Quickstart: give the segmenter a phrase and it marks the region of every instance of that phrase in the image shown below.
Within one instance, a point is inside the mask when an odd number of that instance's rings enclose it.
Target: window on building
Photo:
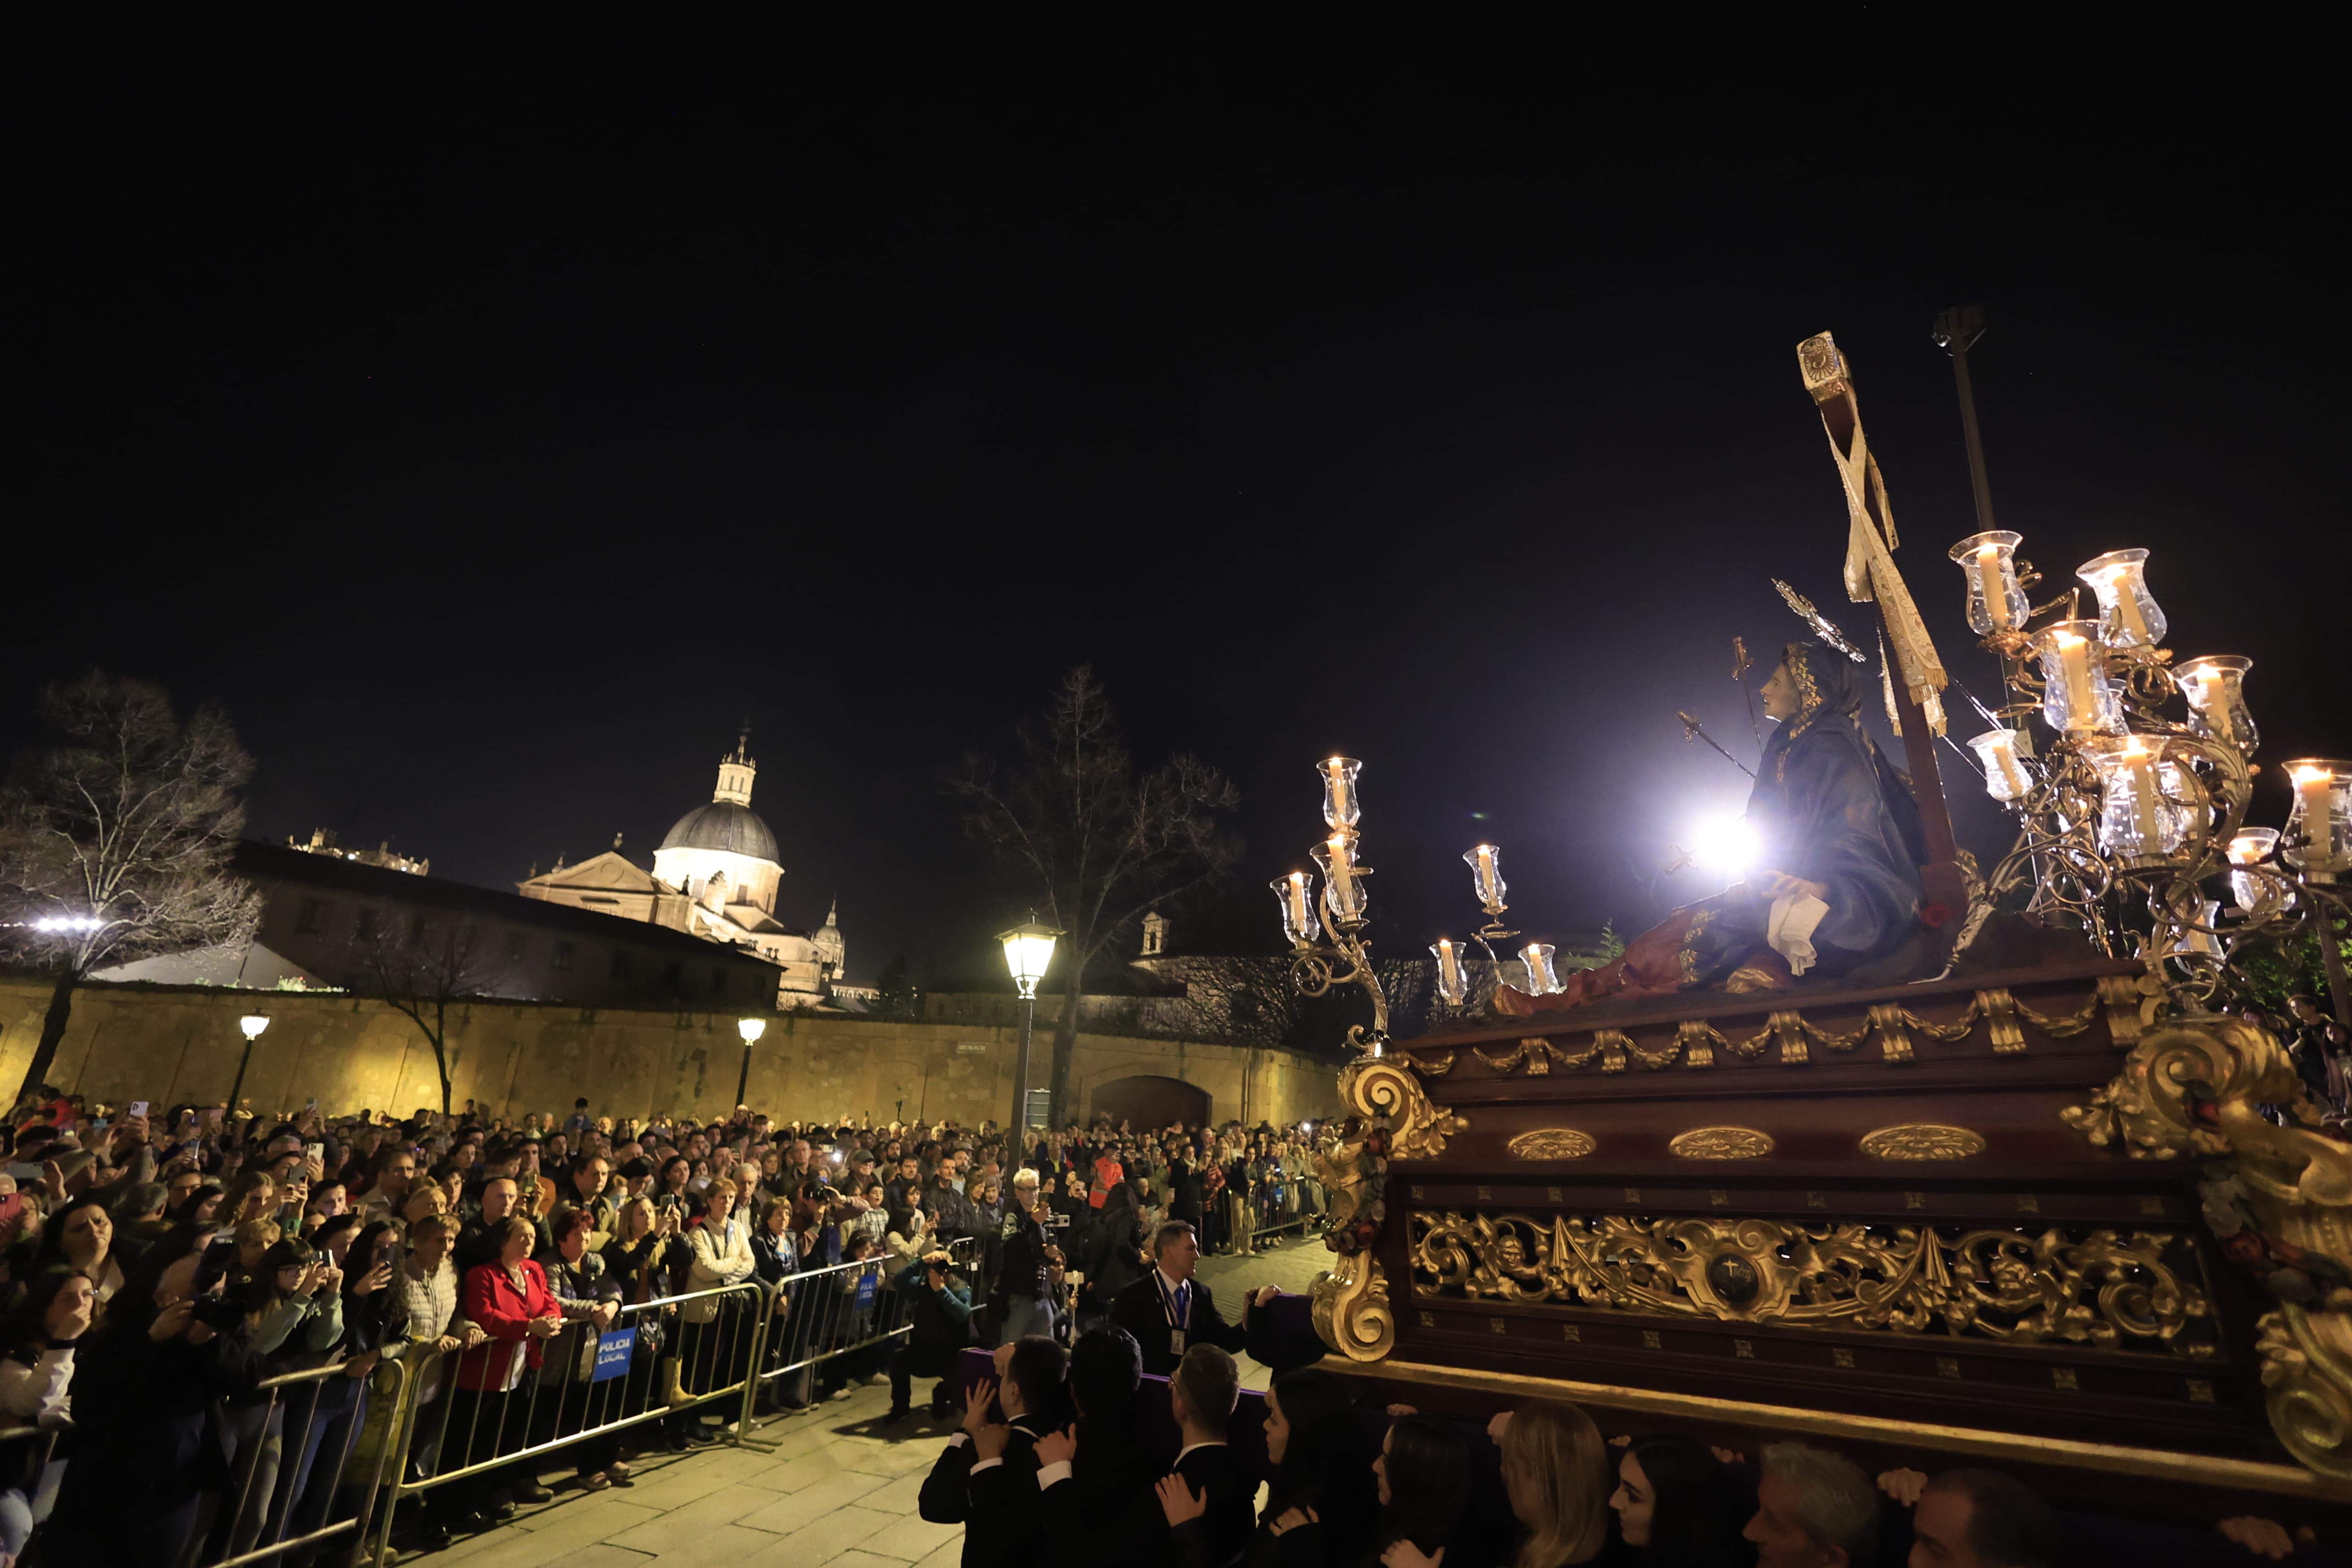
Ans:
[[[728,971],[722,966],[715,966],[711,973],[711,990],[714,994],[723,994],[727,989]]]
[[[614,979],[627,979],[631,972],[631,955],[627,950],[615,948],[612,953],[611,974]]]
[[[368,942],[375,942],[380,934],[380,911],[373,908],[363,908],[358,911],[354,932],[354,941]]]
[[[551,965],[553,970],[569,971],[573,967],[575,949],[575,944],[566,941],[559,941],[555,943]]]
[[[522,932],[509,931],[505,934],[504,949],[506,960],[510,963],[522,960],[525,949],[525,938]]]
[[[318,934],[325,931],[327,905],[323,900],[305,897],[299,900],[294,930],[299,934]]]

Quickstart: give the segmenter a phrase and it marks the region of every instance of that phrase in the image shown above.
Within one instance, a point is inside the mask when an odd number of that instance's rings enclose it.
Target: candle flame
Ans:
[[[2319,782],[2332,781],[2333,775],[2330,770],[2321,767],[2305,765],[2294,767],[2292,774],[2294,784],[2299,787]]]

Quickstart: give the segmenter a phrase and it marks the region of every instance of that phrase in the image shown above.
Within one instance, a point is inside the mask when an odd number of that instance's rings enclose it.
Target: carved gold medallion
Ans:
[[[1593,1152],[1597,1146],[1594,1139],[1583,1132],[1568,1128],[1545,1128],[1525,1132],[1511,1138],[1507,1144],[1507,1152],[1515,1158],[1526,1160],[1566,1160],[1581,1158]]]
[[[1775,1146],[1773,1139],[1759,1131],[1737,1127],[1712,1127],[1691,1130],[1677,1135],[1668,1144],[1670,1153],[1684,1159],[1729,1160],[1757,1158],[1771,1152]]]
[[[1863,1153],[1883,1160],[1947,1160],[1969,1158],[1982,1153],[1987,1146],[1982,1135],[1962,1127],[1931,1123],[1912,1123],[1884,1127],[1865,1134],[1859,1142]]]

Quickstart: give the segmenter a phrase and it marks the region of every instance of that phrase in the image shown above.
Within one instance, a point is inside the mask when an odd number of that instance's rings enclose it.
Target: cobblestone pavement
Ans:
[[[459,1540],[442,1552],[404,1560],[427,1568],[461,1564],[470,1568],[627,1568],[667,1556],[743,1568],[958,1568],[962,1528],[928,1524],[915,1514],[920,1484],[955,1422],[932,1423],[920,1408],[908,1420],[887,1426],[887,1387],[869,1386],[804,1415],[771,1419],[756,1434],[774,1450],[723,1447],[641,1461],[635,1486],[586,1494],[549,1471],[556,1500],[521,1511],[505,1527]],[[1244,1289],[1269,1283],[1301,1293],[1330,1258],[1318,1240],[1292,1237],[1256,1255],[1204,1258],[1200,1268],[1230,1317]],[[1240,1359],[1246,1386],[1263,1388],[1267,1370],[1245,1357]]]

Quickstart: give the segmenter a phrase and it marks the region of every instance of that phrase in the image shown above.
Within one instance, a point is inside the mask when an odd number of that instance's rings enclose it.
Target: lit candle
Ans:
[[[2292,776],[2298,801],[2304,842],[2299,855],[2305,869],[2329,869],[2333,856],[2332,792],[2335,780],[2331,772],[2324,767],[2305,765],[2294,768]]]
[[[1481,843],[1475,850],[1476,860],[1475,878],[1477,891],[1483,903],[1490,905],[1497,901],[1495,890],[1496,878],[1496,847]]]
[[[1335,756],[1325,763],[1330,797],[1331,816],[1334,826],[1348,822],[1349,818],[1349,789],[1346,766],[1347,759]]]
[[[2000,800],[2021,799],[2032,792],[2032,781],[2018,756],[2015,732],[2003,728],[1974,738],[1969,742],[1986,769],[1989,794]]]
[[[2164,852],[2154,754],[2136,737],[2124,747],[2120,758],[2130,795],[2131,822],[2138,839],[2138,854],[2154,856]]]
[[[1286,894],[1290,913],[1290,922],[1294,931],[1303,934],[1308,928],[1309,906],[1307,889],[1307,879],[1304,873],[1294,871],[1286,879],[1287,886]]]
[[[2132,579],[2133,574],[2129,566],[2116,565],[2104,568],[2093,579],[2095,585],[2104,590],[2102,597],[2116,628],[2125,634],[2117,640],[2153,647],[2154,639],[2139,605]]]
[[[1977,590],[1984,605],[1992,627],[1996,630],[2010,630],[2014,624],[2000,568],[2000,546],[1989,544],[1978,550],[1971,560]]]
[[[1458,1004],[1463,998],[1465,989],[1459,949],[1447,939],[1441,937],[1431,948],[1438,963],[1438,988],[1441,998],[1450,1005]]]
[[[2053,633],[2053,642],[2059,654],[2061,675],[2067,700],[2069,730],[2097,728],[2100,717],[2096,711],[2090,667],[2090,645],[2084,637],[2062,630]]]
[[[1538,995],[1554,994],[1561,989],[1552,971],[1553,945],[1545,943],[1531,943],[1523,949],[1521,956],[1528,974],[1529,994]]]
[[[1349,849],[1348,838],[1343,835],[1336,835],[1327,840],[1328,876],[1337,907],[1345,910],[1351,908],[1354,896],[1353,882],[1353,870],[1349,858]]]
[[[2225,854],[2233,868],[2229,876],[2237,908],[2251,911],[2256,909],[2268,891],[2263,879],[2251,869],[2268,858],[2275,847],[2279,831],[2267,826],[2241,829],[2230,841]]]

